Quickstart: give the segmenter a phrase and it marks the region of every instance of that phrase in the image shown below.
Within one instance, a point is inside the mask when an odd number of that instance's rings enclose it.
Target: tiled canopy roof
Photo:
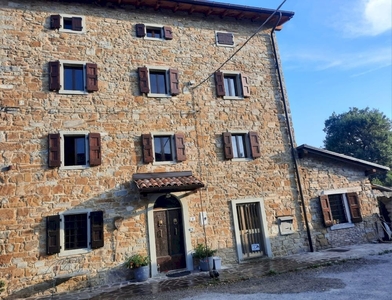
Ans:
[[[191,171],[187,171],[183,172],[176,172],[154,173],[140,173],[134,174],[133,178],[141,194],[142,193],[167,193],[179,191],[189,191],[204,187],[204,184],[200,180],[193,176]]]

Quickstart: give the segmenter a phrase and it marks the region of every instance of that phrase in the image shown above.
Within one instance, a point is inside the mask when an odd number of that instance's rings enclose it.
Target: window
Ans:
[[[338,191],[324,191],[324,195],[320,195],[320,202],[322,210],[324,221],[325,226],[330,227],[333,229],[345,228],[352,223],[357,223],[362,221],[359,200],[357,193],[353,192],[341,193],[335,193]]]
[[[260,150],[260,146],[258,136],[256,132],[242,133],[238,133],[224,132],[222,135],[223,141],[224,155],[225,159],[242,159],[251,158],[255,159],[261,156]]]
[[[238,72],[220,71],[216,71],[215,76],[216,90],[217,96],[223,96],[224,99],[241,99],[245,97],[249,97],[250,93],[249,78],[245,75]]]
[[[142,134],[143,159],[144,163],[168,163],[181,162],[186,160],[185,145],[185,137],[183,133],[169,134],[153,134]]]
[[[59,253],[65,255],[79,254],[88,252],[92,249],[103,247],[104,243],[104,237],[103,226],[104,224],[102,211],[97,211],[93,212],[89,210],[77,210],[46,217],[47,254],[49,255]]]
[[[60,15],[51,15],[50,18],[50,28],[53,29],[57,29],[61,32],[78,33],[84,33],[86,32],[85,27],[85,18],[86,17],[82,16],[62,14]]]
[[[83,62],[73,61],[60,60],[60,61],[49,62],[49,71],[50,75],[49,82],[49,90],[54,90],[60,93],[65,94],[85,94],[88,92],[98,91],[98,82],[97,65],[92,63],[87,63]]]
[[[172,40],[173,36],[172,35],[172,31],[171,27],[149,24],[136,24],[135,29],[136,27],[136,35],[137,37],[141,37],[146,39],[161,40]]]
[[[179,94],[179,79],[178,70],[174,69],[162,68],[158,67],[154,68],[142,67],[138,67],[139,81],[139,85],[141,93],[146,93],[150,97],[168,97]]]
[[[70,169],[75,169],[86,168],[90,166],[96,166],[101,164],[101,148],[100,133],[74,132],[62,132],[57,134],[49,134],[49,139],[48,143],[49,147],[49,167],[58,167]]]
[[[234,37],[233,33],[223,32],[216,32],[216,43],[218,46],[233,47],[234,47]]]

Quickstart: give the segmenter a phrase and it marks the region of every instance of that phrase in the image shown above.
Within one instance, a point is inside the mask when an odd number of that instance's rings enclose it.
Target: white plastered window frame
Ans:
[[[233,32],[219,31],[215,31],[215,33],[216,45],[220,47],[233,48],[236,46],[235,43],[235,41],[233,45],[223,44],[219,43],[218,37],[218,33],[231,34],[233,36],[233,40],[234,40],[234,36]]]
[[[148,40],[161,41],[165,41],[164,32],[164,26],[160,24],[148,23],[144,23],[145,27],[145,35],[143,38],[143,39]],[[150,37],[147,36],[147,30],[152,30],[150,29],[155,29],[160,30],[161,34],[159,35],[161,36],[160,38]]]
[[[248,131],[240,130],[229,130],[227,131],[233,135],[240,135],[244,136],[245,152],[245,157],[241,158],[232,158],[231,161],[236,162],[252,161],[250,149],[249,133]]]
[[[85,254],[91,252],[92,250],[90,246],[91,240],[91,236],[90,231],[91,233],[89,218],[92,211],[91,209],[75,209],[77,210],[72,210],[60,213],[59,212],[60,220],[60,251],[59,256],[70,256],[74,255]],[[76,215],[78,214],[87,214],[86,220],[87,236],[87,248],[83,248],[70,250],[65,250],[65,233],[64,229],[65,221],[64,223],[65,218],[63,218],[67,215]]]
[[[59,60],[60,64],[60,90],[57,92],[60,94],[84,95],[88,94],[86,87],[87,83],[86,78],[86,66],[87,62],[85,61],[62,60]],[[70,90],[65,90],[64,87],[64,82],[65,78],[64,73],[64,66],[82,66],[83,68],[83,83],[84,91]]]
[[[345,229],[355,227],[354,223],[352,223],[351,219],[351,215],[349,211],[349,205],[347,197],[347,193],[354,192],[359,192],[361,191],[361,187],[354,187],[350,188],[344,188],[327,190],[323,190],[320,195],[334,195],[341,194],[343,199],[343,201],[344,211],[347,219],[347,223],[335,224],[329,227],[329,229],[334,230]]]
[[[266,216],[264,204],[264,198],[251,198],[247,199],[243,199],[231,200],[231,205],[233,216],[235,236],[236,248],[237,253],[238,257],[238,261],[241,262],[244,260],[242,250],[241,240],[238,219],[237,208],[237,204],[255,203],[259,203],[259,207],[260,211],[259,211],[261,218],[260,223],[261,221],[262,235],[263,241],[266,249],[263,249],[268,257],[273,257],[270,240],[268,233],[267,219]]]
[[[220,70],[223,74],[224,79],[225,78],[226,76],[235,77],[235,85],[237,90],[238,96],[226,96],[228,95],[223,96],[223,99],[226,100],[244,100],[242,83],[241,72],[237,71]],[[226,84],[225,80],[224,80],[224,85],[226,91]]]
[[[68,170],[72,170],[85,169],[89,168],[89,162],[88,164],[89,158],[89,151],[88,138],[89,132],[87,131],[59,131],[60,137],[60,147],[61,161],[61,165],[58,169]],[[64,137],[67,136],[76,136],[78,135],[84,135],[85,137],[85,146],[86,164],[84,165],[78,165],[66,166],[64,165],[65,157],[65,142]]]
[[[148,82],[150,92],[151,90],[151,79],[150,75],[151,71],[161,72],[165,74],[165,82],[167,94],[155,93],[150,93],[152,92],[147,93],[147,97],[162,98],[171,98],[172,96],[170,93],[170,82],[169,69],[171,68],[164,66],[146,66],[148,70]]]
[[[166,165],[171,164],[169,165],[176,164],[175,151],[174,132],[151,132],[152,140],[152,149],[154,156],[154,160],[153,165]],[[155,158],[155,143],[154,141],[155,137],[161,137],[164,136],[170,136],[171,150],[173,160],[169,161],[156,161]]]
[[[59,14],[60,16],[60,23],[61,27],[58,29],[59,31],[60,32],[76,34],[85,34],[86,32],[86,23],[85,16],[80,15],[66,14]],[[83,19],[82,20],[82,30],[80,31],[75,30],[67,29],[64,28],[64,19],[71,19],[74,17]]]

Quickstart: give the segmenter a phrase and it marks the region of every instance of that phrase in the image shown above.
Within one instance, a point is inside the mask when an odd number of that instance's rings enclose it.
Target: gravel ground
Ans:
[[[133,299],[150,300],[152,299],[167,300],[175,300],[179,299],[186,300],[212,300],[267,299],[271,300],[296,299],[316,299],[318,300],[335,298],[336,299],[367,299],[388,300],[392,299],[392,253],[387,254],[372,256],[362,259],[345,261],[337,264],[281,274],[272,274],[269,276],[235,282],[211,284],[207,286],[198,287],[170,292],[166,292],[155,295],[149,295],[131,298]]]

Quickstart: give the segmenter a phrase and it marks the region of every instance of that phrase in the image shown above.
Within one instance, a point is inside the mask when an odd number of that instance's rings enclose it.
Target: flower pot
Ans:
[[[134,269],[134,276],[136,281],[139,282],[145,281],[148,280],[150,274],[149,273],[149,266],[144,266]]]
[[[213,269],[213,257],[210,257],[206,258],[200,259],[199,266],[201,271],[209,271]]]

